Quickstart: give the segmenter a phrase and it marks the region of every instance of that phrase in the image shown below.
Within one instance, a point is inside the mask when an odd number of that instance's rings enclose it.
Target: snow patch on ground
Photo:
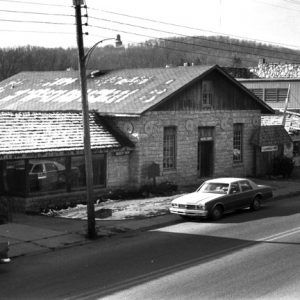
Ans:
[[[124,200],[110,200],[96,204],[95,205],[95,212],[101,209],[112,209],[112,215],[107,217],[101,220],[120,220],[129,219],[146,218],[155,216],[164,215],[169,213],[169,209],[171,205],[171,201],[179,195],[173,195],[175,196],[157,197],[146,199]],[[59,211],[52,210],[45,215],[50,215],[58,217],[87,220],[87,210],[86,205],[79,204],[75,207],[71,207],[66,209],[58,210]]]

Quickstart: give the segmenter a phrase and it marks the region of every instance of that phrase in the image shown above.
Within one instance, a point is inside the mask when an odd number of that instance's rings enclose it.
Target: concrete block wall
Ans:
[[[130,169],[129,164],[130,154],[115,155],[112,153],[108,153],[107,158],[107,182],[106,187],[108,188],[123,187],[128,185],[130,181]]]

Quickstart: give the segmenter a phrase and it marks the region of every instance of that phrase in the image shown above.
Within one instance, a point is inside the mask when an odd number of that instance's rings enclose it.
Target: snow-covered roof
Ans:
[[[84,147],[83,138],[83,129],[82,114],[77,112],[23,112],[0,112],[0,129],[1,135],[0,152],[0,156],[9,156],[28,155],[38,153],[49,153],[83,151]],[[111,149],[120,148],[127,145],[126,143],[123,144],[113,132],[101,123],[96,113],[90,113],[91,150]]]
[[[104,72],[97,72],[87,78],[87,87],[89,106],[89,110],[95,110],[100,113],[110,115],[140,115],[181,90],[195,80],[203,77],[211,71],[216,69],[231,80],[231,81],[247,92],[249,91],[232,78],[218,66],[193,66],[189,67],[153,68],[116,70]],[[5,80],[0,83],[0,110],[19,111],[68,111],[73,110],[77,111],[81,110],[81,95],[80,84],[78,78],[78,72],[72,71],[53,71],[51,72],[22,72]],[[263,110],[267,111],[271,110],[267,105],[255,97],[253,100],[259,102]]]

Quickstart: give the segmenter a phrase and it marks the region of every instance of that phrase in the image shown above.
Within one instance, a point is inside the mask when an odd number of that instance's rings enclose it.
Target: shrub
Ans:
[[[278,156],[273,159],[273,170],[272,175],[277,176],[281,175],[285,178],[290,177],[294,167],[294,163],[293,159],[283,155],[279,156]]]
[[[145,195],[153,194],[154,195],[169,195],[176,191],[177,191],[178,186],[176,184],[169,182],[163,182],[157,185],[146,185],[141,188],[142,193]]]

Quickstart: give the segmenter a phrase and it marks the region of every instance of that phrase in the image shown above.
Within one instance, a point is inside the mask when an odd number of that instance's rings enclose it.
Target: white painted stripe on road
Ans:
[[[267,241],[271,241],[284,237],[300,232],[300,227],[295,228],[291,229],[290,230],[279,233],[263,238],[262,238],[258,240],[256,240],[260,242]]]
[[[204,262],[212,258],[217,258],[221,255],[229,253],[236,250],[243,249],[248,246],[254,246],[258,243],[271,241],[294,234],[300,232],[300,226],[292,229],[282,232],[265,237],[260,239],[246,242],[240,245],[229,248],[224,249],[198,258],[189,260],[178,264],[167,267],[138,276],[108,286],[95,289],[92,291],[85,292],[72,297],[68,297],[64,299],[72,300],[81,299],[79,300],[90,299],[100,299],[100,298],[124,289],[128,288],[128,286],[139,284],[146,280],[148,281],[157,278],[157,276],[163,276],[168,274],[172,271],[192,266],[196,263]]]

